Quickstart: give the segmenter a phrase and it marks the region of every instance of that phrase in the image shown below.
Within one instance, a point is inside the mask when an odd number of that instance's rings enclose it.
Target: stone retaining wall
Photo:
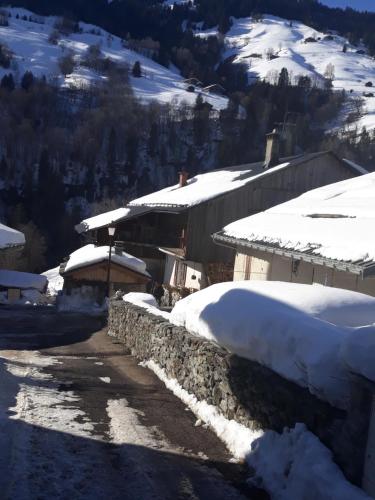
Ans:
[[[153,360],[166,371],[168,377],[175,378],[184,389],[198,398],[218,407],[226,418],[233,419],[253,429],[271,429],[281,432],[284,427],[292,427],[298,422],[304,422],[333,452],[336,460],[351,481],[360,484],[362,474],[368,422],[367,413],[358,407],[364,401],[357,401],[355,411],[349,413],[337,409],[313,396],[309,391],[281,377],[271,370],[259,364],[231,354],[215,344],[194,336],[183,328],[172,325],[163,318],[148,313],[143,309],[123,301],[111,301],[109,312],[109,334],[123,342],[139,360]],[[360,394],[356,391],[357,399]]]

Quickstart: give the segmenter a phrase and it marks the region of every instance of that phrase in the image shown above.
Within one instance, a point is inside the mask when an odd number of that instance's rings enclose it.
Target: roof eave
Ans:
[[[375,262],[370,262],[362,264],[358,264],[326,258],[322,256],[314,254],[309,254],[288,249],[285,249],[260,242],[254,242],[242,239],[235,238],[227,235],[223,232],[219,232],[212,235],[213,240],[215,243],[233,248],[237,250],[241,248],[249,248],[260,251],[294,259],[317,265],[328,267],[360,276],[364,279],[375,276]]]

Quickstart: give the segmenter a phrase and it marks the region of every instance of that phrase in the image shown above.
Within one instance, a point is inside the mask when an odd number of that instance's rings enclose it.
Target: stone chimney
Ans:
[[[267,141],[265,158],[264,167],[266,169],[270,168],[280,163],[280,135],[275,128],[271,133],[267,134]]]
[[[188,172],[185,170],[181,170],[183,171],[179,172],[179,187],[183,187],[187,185],[188,176],[189,176]]]
[[[117,241],[116,241],[114,245],[114,248],[115,254],[121,256],[124,251],[124,246],[123,242]]]
[[[283,156],[287,157],[292,156],[295,154],[295,146],[296,148],[295,139],[295,131],[296,125],[287,123],[284,125],[283,140]]]

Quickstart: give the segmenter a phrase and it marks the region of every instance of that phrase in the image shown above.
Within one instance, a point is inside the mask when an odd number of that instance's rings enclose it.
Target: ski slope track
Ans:
[[[49,82],[56,84],[62,87],[84,88],[93,83],[103,81],[106,77],[80,64],[89,46],[98,45],[103,56],[121,65],[128,65],[131,70],[136,61],[140,62],[142,70],[142,77],[138,78],[130,77],[130,82],[136,97],[144,102],[155,101],[162,103],[180,102],[184,101],[191,106],[195,103],[197,93],[188,92],[183,79],[180,75],[156,63],[151,59],[125,47],[121,39],[109,33],[98,27],[84,23],[78,23],[82,32],[65,35],[61,35],[56,46],[49,41],[50,34],[55,30],[56,17],[46,17],[38,16],[27,10],[20,8],[7,8],[2,10],[10,13],[9,26],[0,26],[0,44],[5,44],[14,55],[9,70],[0,66],[0,78],[11,72],[18,82],[26,70],[32,71],[35,76],[40,77],[45,76]],[[62,75],[58,64],[59,58],[71,52],[76,64],[74,72],[66,76]],[[220,110],[227,106],[227,98],[201,91],[202,97],[216,109]],[[25,15],[27,19],[31,18],[35,21],[23,20]]]

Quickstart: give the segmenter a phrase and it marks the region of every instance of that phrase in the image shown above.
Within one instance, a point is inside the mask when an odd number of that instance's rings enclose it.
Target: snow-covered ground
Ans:
[[[47,279],[48,280],[47,291],[50,296],[53,297],[57,296],[59,292],[63,289],[64,280],[59,271],[60,271],[60,266],[57,267],[49,270],[43,273],[43,274]]]
[[[364,47],[354,47],[344,38],[335,34],[329,34],[334,39],[327,39],[327,34],[319,32],[298,21],[291,21],[273,16],[267,15],[260,22],[256,22],[251,18],[233,19],[233,25],[225,37],[225,43],[226,49],[223,58],[233,58],[234,62],[245,64],[248,68],[248,73],[250,80],[259,78],[268,80],[275,84],[282,68],[287,68],[293,84],[297,81],[299,76],[306,75],[310,77],[314,83],[322,84],[328,64],[334,65],[333,85],[335,89],[344,89],[352,97],[363,97],[364,92],[373,92],[365,84],[370,81],[375,85],[375,66],[373,58],[365,54],[356,53]],[[354,124],[360,128],[364,127],[375,128],[375,97],[364,98],[365,106],[364,116]],[[216,35],[217,30],[211,29],[206,31],[198,32],[196,36],[205,36]],[[314,38],[316,42],[304,43],[307,38]],[[345,44],[347,52],[342,52]]]
[[[11,71],[18,79],[28,70],[32,71],[34,75],[40,77],[45,75],[47,79],[64,87],[75,87],[82,88],[93,82],[102,80],[104,76],[79,64],[90,46],[98,45],[103,56],[121,65],[127,64],[131,69],[136,61],[140,62],[143,74],[141,78],[130,77],[131,85],[136,96],[143,101],[157,100],[162,103],[170,103],[174,100],[185,101],[192,106],[195,102],[197,93],[187,92],[184,80],[175,71],[171,71],[139,53],[130,50],[124,46],[121,39],[95,26],[80,22],[81,33],[73,33],[69,35],[61,35],[56,46],[48,41],[58,18],[38,16],[29,11],[19,8],[5,8],[12,15],[9,19],[9,26],[0,26],[0,43],[9,47],[13,54],[13,58],[10,69],[0,68],[0,78]],[[59,69],[58,62],[61,57],[70,53],[73,55],[76,63],[73,73],[64,77]],[[202,92],[203,99],[211,104],[217,109],[225,108],[227,104],[227,99],[220,96]],[[23,20],[22,16],[30,17],[38,22]]]

